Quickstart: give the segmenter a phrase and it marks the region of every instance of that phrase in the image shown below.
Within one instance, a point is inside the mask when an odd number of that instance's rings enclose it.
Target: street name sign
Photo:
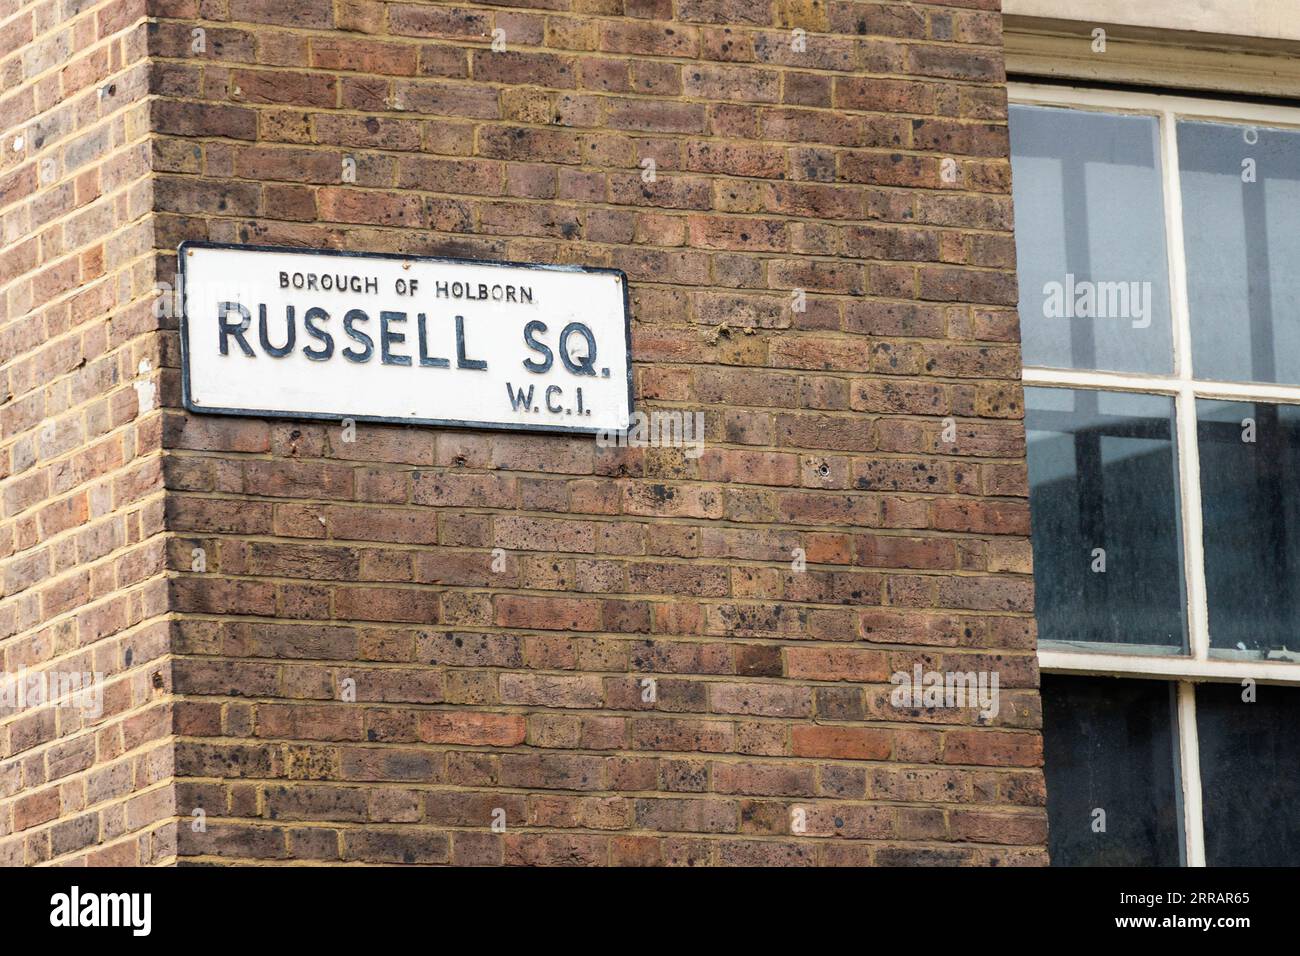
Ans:
[[[626,276],[611,269],[186,242],[179,248],[184,403],[188,410],[200,413],[593,433],[626,431],[631,421],[630,325]]]

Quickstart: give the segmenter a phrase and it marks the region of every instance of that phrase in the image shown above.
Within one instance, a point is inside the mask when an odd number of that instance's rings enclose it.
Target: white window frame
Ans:
[[[1191,327],[1187,293],[1176,121],[1190,119],[1300,129],[1300,108],[1214,99],[1069,86],[1014,82],[1007,85],[1010,104],[1048,106],[1151,116],[1158,122],[1174,358],[1172,374],[1119,373],[1026,366],[1021,376],[1026,386],[1097,389],[1168,396],[1174,400],[1184,568],[1187,599],[1188,654],[1148,654],[1050,648],[1038,650],[1039,669],[1044,673],[1162,679],[1177,682],[1177,717],[1185,861],[1188,866],[1206,865],[1194,683],[1209,681],[1236,682],[1249,678],[1260,684],[1300,685],[1300,662],[1212,658],[1210,654],[1196,410],[1196,399],[1204,398],[1300,405],[1300,386],[1197,380],[1192,375]]]

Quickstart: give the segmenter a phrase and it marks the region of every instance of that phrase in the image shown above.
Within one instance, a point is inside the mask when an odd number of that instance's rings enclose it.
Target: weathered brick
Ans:
[[[536,0],[521,5],[233,0],[219,9],[164,2],[137,31],[131,3],[0,14],[0,57],[10,64],[0,126],[27,139],[0,173],[6,244],[0,255],[0,652],[9,666],[73,659],[110,672],[103,717],[83,727],[44,710],[10,719],[0,792],[0,861],[123,864],[201,861],[499,865],[1003,865],[1044,862],[1043,794],[1001,25],[993,0],[948,5],[796,0]],[[188,239],[612,267],[628,273],[637,407],[705,414],[704,448],[602,448],[588,437],[363,424],[347,442],[334,423],[191,414],[181,409],[177,321],[151,287],[173,276],[175,244]],[[1002,672],[1008,709],[995,726],[889,705],[890,675],[917,662]],[[203,833],[164,820],[199,802],[215,819]],[[206,51],[194,57],[193,17],[204,20]],[[939,441],[946,416],[958,421],[956,442]],[[804,832],[791,831],[791,808],[805,809]]]

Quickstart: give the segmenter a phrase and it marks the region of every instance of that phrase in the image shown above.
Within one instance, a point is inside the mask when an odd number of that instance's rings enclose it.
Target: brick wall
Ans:
[[[107,560],[109,603],[146,589],[169,618],[163,667],[124,664],[141,722],[168,729],[174,774],[149,853],[99,820],[96,840],[51,848],[45,842],[81,812],[77,804],[23,811],[41,792],[28,767],[79,737],[59,727],[36,741],[5,723],[3,847],[12,859],[81,861],[96,841],[146,859],[461,863],[764,864],[1045,863],[1045,837],[1001,41],[997,0],[942,4],[743,0],[550,0],[450,4],[301,0],[152,0],[128,42],[148,46],[149,99],[132,108],[150,148],[141,235],[154,244],[109,308],[140,316],[113,377],[79,399],[84,431],[30,462],[59,382],[88,380],[90,368],[31,330],[59,323],[49,305],[91,287],[45,292],[63,259],[32,258],[28,280],[10,280],[15,249],[4,252],[6,363],[5,594],[5,663],[57,654],[52,627],[22,609]],[[339,426],[186,415],[180,408],[177,323],[131,307],[141,277],[173,275],[175,246],[184,238],[619,267],[630,277],[637,407],[705,412],[706,450],[598,448],[591,438],[361,425],[350,443]],[[146,462],[109,462],[145,501],[114,497],[112,521],[139,512],[141,545],[100,558],[60,555],[70,570],[31,569],[40,546],[20,531],[67,497],[33,481],[88,452],[90,409],[108,404]],[[1001,712],[985,726],[972,710],[894,708],[890,674],[923,669],[998,672]],[[156,561],[164,527],[167,593],[123,574],[140,548]],[[115,654],[123,642],[66,597],[53,609]],[[136,414],[140,357],[151,359],[162,410]],[[0,194],[34,217],[52,188],[28,183]],[[60,518],[71,541],[96,526],[85,514]],[[136,235],[120,199],[104,230]],[[129,614],[122,634],[164,633]],[[25,175],[6,146],[4,175]],[[19,220],[18,236],[49,228]]]
[[[161,455],[162,415],[157,399],[164,345],[151,300],[156,262],[151,225],[147,39],[141,2],[3,2],[0,6],[0,448],[0,679],[101,673],[99,708],[0,705],[0,864],[40,863],[51,860],[135,864],[174,857],[168,670]]]

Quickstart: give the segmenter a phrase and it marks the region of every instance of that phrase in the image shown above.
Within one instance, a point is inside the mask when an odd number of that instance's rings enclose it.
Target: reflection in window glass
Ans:
[[[1185,647],[1185,605],[1172,398],[1081,389],[1025,388],[1032,543],[1040,640],[1138,645],[1175,654]]]
[[[1255,701],[1243,701],[1243,686],[1232,684],[1201,684],[1196,690],[1206,856],[1209,866],[1294,866],[1300,859],[1300,733],[1300,690],[1269,685],[1254,687]]]
[[[1171,328],[1157,121],[1149,116],[1125,116],[1058,108],[1014,106],[1009,111],[1023,353],[1026,366],[1164,373],[1172,372]]]
[[[1194,375],[1203,379],[1300,384],[1300,274],[1294,266],[1300,259],[1300,132],[1235,125],[1185,121],[1177,123]]]
[[[1176,866],[1182,862],[1181,808],[1179,804],[1175,685],[1168,682],[1046,675],[1042,677],[1044,755],[1049,823],[1049,853],[1053,866]]]
[[[1300,406],[1200,399],[1197,408],[1210,640],[1215,656],[1283,657],[1300,655],[1300,479]]]

